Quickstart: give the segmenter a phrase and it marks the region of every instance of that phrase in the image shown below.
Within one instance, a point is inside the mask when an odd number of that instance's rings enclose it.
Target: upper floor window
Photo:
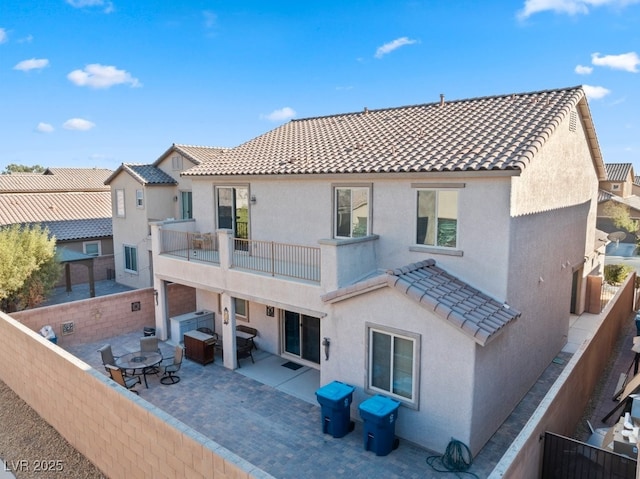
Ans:
[[[144,206],[144,191],[141,189],[137,189],[136,192],[136,207],[139,208],[143,208]]]
[[[188,191],[183,191],[180,193],[181,203],[181,219],[189,219],[193,218],[192,201],[192,192]]]
[[[92,241],[90,242],[83,242],[83,246],[84,254],[91,256],[99,256],[101,253],[101,247],[100,249],[101,244],[100,241]]]
[[[612,190],[619,190],[620,188],[620,184],[612,184]]]
[[[137,248],[134,246],[124,245],[124,267],[125,271],[132,273],[138,273],[137,260]]]
[[[363,237],[370,234],[370,187],[335,187],[335,226],[334,236],[340,238],[348,238]]]
[[[405,333],[371,325],[368,328],[368,362],[367,387],[372,392],[387,394],[398,400],[412,404],[417,405],[418,401],[418,386],[419,344],[419,334]]]
[[[426,245],[453,248],[457,247],[458,192],[450,189],[433,190],[417,190],[417,222],[416,243],[419,245]]]
[[[123,189],[115,189],[115,211],[117,217],[125,217],[125,195]]]
[[[172,170],[175,171],[181,171],[183,166],[182,157],[180,156],[176,156],[172,157]]]

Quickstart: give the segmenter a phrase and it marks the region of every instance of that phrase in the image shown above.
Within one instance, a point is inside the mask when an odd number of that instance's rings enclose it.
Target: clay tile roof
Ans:
[[[87,239],[93,238],[112,237],[112,218],[108,218],[95,218],[63,221],[41,222],[40,225],[47,228],[52,236],[55,236],[57,241],[63,241]]]
[[[177,181],[172,177],[156,166],[148,164],[142,164],[122,163],[105,181],[106,186],[110,184],[114,178],[122,172],[126,172],[134,178],[139,183],[144,186],[161,185],[176,185]]]
[[[104,185],[104,181],[108,178],[112,171],[107,169],[85,168],[51,168],[46,170],[43,174],[38,173],[18,174],[8,174],[0,175],[0,193],[26,193],[33,192],[37,193],[52,192],[91,191],[109,191],[109,187]]]
[[[631,163],[606,163],[605,165],[607,176],[607,181],[619,181],[621,182],[626,181],[633,168]]]
[[[435,260],[428,260],[412,264],[405,267],[387,271],[387,280],[388,284],[449,322],[478,343],[484,346],[498,334],[504,326],[518,318],[521,313],[495,300],[436,266]]]
[[[83,220],[98,218],[111,218],[112,211],[110,190],[100,192],[67,192],[45,193],[20,193],[0,195],[0,226],[13,224],[34,223],[53,221]]]
[[[293,120],[188,170],[184,174],[188,176],[358,173],[481,171],[521,171],[526,167],[564,119],[586,97],[581,87],[562,89],[425,104]],[[593,148],[597,148],[595,137],[590,139]],[[586,115],[587,108],[582,104],[581,112]]]
[[[221,156],[228,148],[217,147],[201,146],[178,144],[174,144],[168,151],[175,150],[179,152],[184,156],[188,158],[197,165],[203,162],[213,160]]]

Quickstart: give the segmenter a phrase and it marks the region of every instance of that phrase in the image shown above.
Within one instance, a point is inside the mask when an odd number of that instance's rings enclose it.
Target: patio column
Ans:
[[[227,229],[217,229],[218,238],[218,242],[220,266],[223,271],[229,270],[232,266],[233,244],[234,238],[233,234],[233,230]]]
[[[226,293],[221,293],[222,322],[223,361],[224,366],[229,369],[233,370],[237,368],[236,339],[235,331],[236,329],[236,321],[235,302],[233,297]]]

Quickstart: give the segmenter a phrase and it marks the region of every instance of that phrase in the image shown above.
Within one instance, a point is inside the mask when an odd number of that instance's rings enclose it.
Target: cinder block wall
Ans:
[[[508,477],[527,479],[538,479],[540,475],[544,443],[540,439],[546,431],[570,437],[575,430],[602,372],[606,366],[623,328],[633,316],[635,274],[631,274],[616,295],[599,316],[600,326],[592,339],[575,353],[570,362],[542,402],[539,408],[491,474],[490,479]],[[636,477],[640,477],[640,467]]]
[[[139,330],[142,336],[144,326],[154,326],[155,322],[153,289],[146,288],[138,290],[98,297],[12,313],[12,317],[37,332],[45,325],[50,325],[54,330],[61,346],[66,346],[91,342]],[[63,323],[73,322],[73,334],[63,334]]]
[[[227,479],[270,478],[269,475],[173,418],[141,398],[114,383],[108,378],[4,313],[0,312],[0,335],[3,339],[3,345],[0,349],[0,378],[81,453],[91,461],[109,478],[174,478],[178,477]]]

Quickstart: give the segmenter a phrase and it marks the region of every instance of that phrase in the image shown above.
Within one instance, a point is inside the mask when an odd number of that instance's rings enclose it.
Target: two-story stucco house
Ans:
[[[134,288],[150,287],[153,283],[153,266],[150,248],[149,222],[170,218],[189,219],[193,217],[191,182],[189,178],[181,178],[180,173],[220,153],[223,149],[217,148],[174,144],[152,164],[123,164],[103,182],[111,187],[112,197],[116,281]]]
[[[224,365],[237,368],[235,326],[247,323],[259,331],[255,341],[259,348],[320,371],[320,386],[336,379],[355,386],[351,417],[358,418],[357,405],[375,393],[401,401],[395,434],[432,450],[443,451],[452,437],[468,444],[474,454],[478,452],[566,343],[571,312],[585,310],[587,277],[599,271],[595,231],[598,184],[606,175],[586,97],[581,87],[424,104],[294,120],[181,173],[191,181],[194,214],[192,221],[158,222],[151,224],[155,288],[159,295],[155,326],[160,337],[172,339],[165,294],[168,283],[178,283],[195,288],[198,308],[215,311],[215,332],[222,337]]]
[[[636,177],[631,163],[605,163],[606,175],[605,180],[600,182],[600,188],[598,204],[597,227],[607,233],[618,233],[611,239],[635,244],[638,232],[622,228],[614,222],[613,218],[616,214],[616,210],[624,209],[631,220],[640,221],[640,198],[638,194],[640,187],[636,183]]]

